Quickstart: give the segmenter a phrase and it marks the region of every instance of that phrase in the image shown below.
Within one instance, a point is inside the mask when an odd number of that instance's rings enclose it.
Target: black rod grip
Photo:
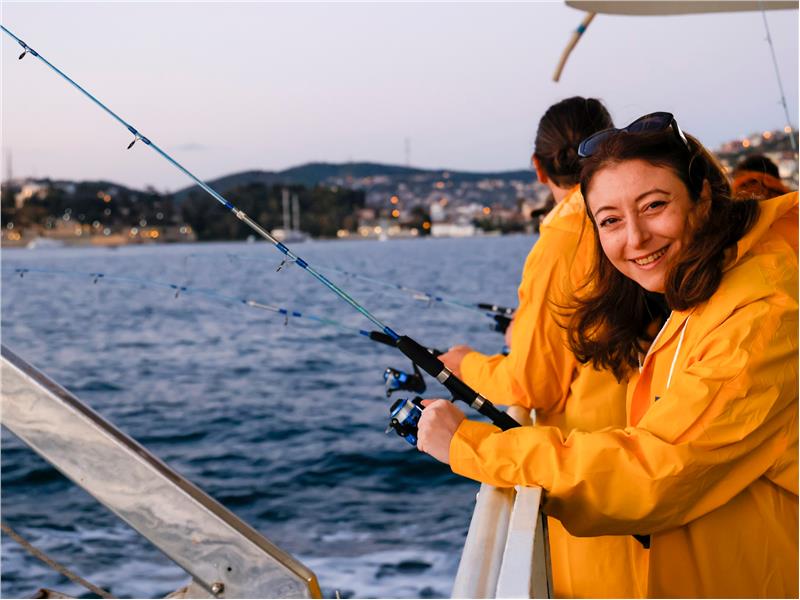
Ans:
[[[517,421],[512,418],[509,414],[500,410],[491,403],[487,401],[477,411],[490,419],[492,423],[504,431],[521,426]]]
[[[433,377],[437,377],[445,367],[443,363],[425,348],[412,339],[407,336],[401,336],[396,343],[397,348],[413,362]]]
[[[500,410],[487,400],[483,398],[483,403],[477,407],[478,412],[489,418],[493,423],[504,431],[521,425],[506,413]],[[479,395],[462,381],[453,375],[443,384],[457,399],[461,399],[471,405],[472,403]]]
[[[369,337],[370,339],[379,343],[394,347],[396,346],[396,342],[394,338],[382,332],[375,330],[369,332]]]
[[[480,404],[476,407],[479,412],[487,417],[497,426],[504,430],[521,426],[507,414],[499,410],[490,402],[482,397],[454,375],[450,373],[446,380],[440,381],[453,395],[455,399],[462,400],[471,406],[480,398]],[[398,349],[422,369],[439,381],[438,377],[445,369],[445,365],[425,348],[412,339],[406,336],[401,336],[397,342]]]
[[[397,343],[395,339],[385,333],[380,331],[374,330],[369,332],[369,338],[372,340],[382,344],[394,347],[397,347]],[[428,348],[427,351],[435,356],[438,356],[445,353],[435,348]]]

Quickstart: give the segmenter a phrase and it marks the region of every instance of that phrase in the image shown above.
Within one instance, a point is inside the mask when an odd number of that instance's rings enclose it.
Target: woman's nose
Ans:
[[[627,243],[632,248],[641,248],[651,237],[648,231],[639,220],[634,218],[635,219],[629,219],[627,225]]]

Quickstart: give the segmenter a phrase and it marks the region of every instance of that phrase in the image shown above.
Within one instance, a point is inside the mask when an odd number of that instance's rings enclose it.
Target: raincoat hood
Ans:
[[[760,200],[787,194],[789,190],[780,179],[769,174],[750,171],[745,171],[735,176],[732,186],[733,196],[738,199],[754,198]]]
[[[755,224],[738,242],[736,246],[736,255],[728,268],[738,264],[745,255],[760,241],[764,238],[768,231],[777,232],[797,253],[798,247],[798,192],[792,192],[772,199],[759,202],[759,215]]]

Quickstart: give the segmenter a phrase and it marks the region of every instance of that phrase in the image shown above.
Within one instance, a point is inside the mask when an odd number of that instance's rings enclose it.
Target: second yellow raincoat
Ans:
[[[563,305],[588,273],[594,257],[594,239],[582,196],[577,185],[545,218],[540,229],[540,238],[527,257],[519,290],[519,303],[515,314],[509,355],[488,356],[474,352],[467,355],[461,365],[461,375],[466,383],[494,402],[501,404],[514,404],[536,409],[537,423],[559,427],[565,435],[573,429],[592,431],[612,426],[623,428],[626,422],[625,401],[626,385],[617,383],[612,374],[578,364],[567,345],[564,329],[557,322],[554,303]],[[644,596],[647,551],[631,536],[573,537],[556,519],[549,519],[549,534],[554,594],[558,598],[595,597],[640,597]]]
[[[502,432],[490,424],[463,421],[449,446],[452,471],[496,486],[539,485],[547,491],[546,510],[576,535],[651,534],[647,595],[653,597],[798,597],[798,197],[795,193],[759,203],[761,211],[756,225],[739,241],[718,290],[709,300],[684,312],[673,312],[628,385],[628,427],[592,432],[575,431],[566,436],[555,427],[525,427]]]

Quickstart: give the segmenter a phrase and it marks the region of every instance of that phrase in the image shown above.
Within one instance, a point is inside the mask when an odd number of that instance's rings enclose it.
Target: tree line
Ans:
[[[227,209],[203,192],[194,192],[178,203],[171,194],[162,194],[151,188],[144,191],[133,190],[108,182],[58,182],[43,180],[35,182],[36,186],[5,183],[0,194],[0,206],[3,227],[22,229],[33,228],[45,231],[64,223],[88,225],[122,231],[135,227],[190,226],[199,240],[244,240],[253,232]],[[284,187],[298,197],[301,217],[301,229],[313,237],[335,237],[339,229],[355,231],[358,225],[358,210],[365,206],[364,192],[340,188],[269,185],[254,183],[232,188],[224,192],[226,198],[268,230],[282,227],[282,195]]]

